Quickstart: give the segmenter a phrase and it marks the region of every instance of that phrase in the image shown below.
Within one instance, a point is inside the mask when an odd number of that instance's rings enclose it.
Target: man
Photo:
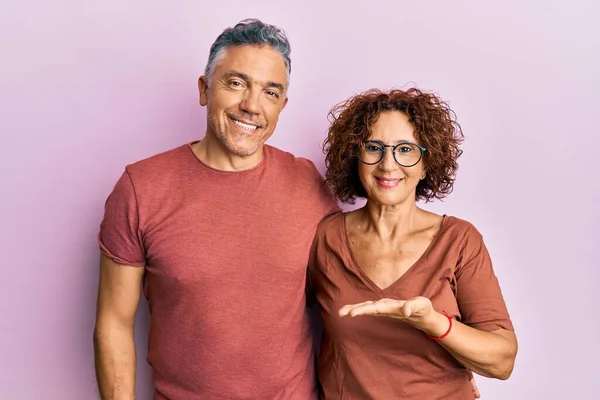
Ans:
[[[212,46],[204,75],[199,78],[200,105],[207,107],[207,126],[204,138],[127,166],[108,198],[99,235],[101,255],[97,316],[94,338],[99,389],[103,400],[134,399],[135,375],[135,351],[133,327],[142,284],[151,312],[148,359],[153,371],[154,399],[240,399],[299,400],[316,399],[316,393],[311,331],[305,304],[305,276],[310,245],[319,220],[340,208],[311,162],[264,144],[274,131],[280,114],[285,107],[291,69],[290,47],[283,30],[256,20],[246,20],[222,32]]]
[[[264,144],[276,128],[279,115],[286,105],[290,70],[290,45],[281,29],[255,20],[247,20],[223,32],[212,46],[204,75],[199,78],[200,104],[207,107],[207,125],[205,138],[128,166],[108,198],[99,236],[102,251],[95,339],[97,374],[102,399],[134,399],[135,353],[133,326],[142,283],[151,313],[148,360],[152,368],[156,399],[259,399],[315,399],[315,380],[311,330],[305,306],[305,277],[309,250],[317,224],[326,215],[337,210],[337,203],[325,186],[313,163]]]

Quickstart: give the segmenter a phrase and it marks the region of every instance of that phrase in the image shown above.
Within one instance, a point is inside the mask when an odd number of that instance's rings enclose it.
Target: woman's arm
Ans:
[[[453,319],[451,329],[447,336],[437,341],[443,347],[463,365],[474,372],[487,377],[505,380],[510,377],[514,367],[518,346],[517,339],[514,331],[500,329],[489,332],[473,328]],[[421,329],[426,333],[438,338],[446,333],[449,327],[448,317],[434,310],[431,316]]]
[[[514,366],[517,350],[517,341],[514,332],[502,329],[488,332],[470,327],[453,319],[451,329],[449,319],[444,315],[434,310],[431,301],[424,297],[416,297],[409,300],[382,299],[375,302],[371,301],[342,307],[339,312],[340,317],[355,317],[361,315],[368,315],[389,317],[402,320],[429,335],[435,337],[440,337],[448,333],[444,338],[436,341],[442,346],[462,364],[474,372],[487,377],[505,380],[509,378]]]

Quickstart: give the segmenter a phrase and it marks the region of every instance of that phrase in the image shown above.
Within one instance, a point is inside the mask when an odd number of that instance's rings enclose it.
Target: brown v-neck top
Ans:
[[[344,213],[337,213],[323,220],[318,228],[310,254],[307,285],[309,302],[316,300],[319,304],[324,325],[324,332],[318,362],[318,377],[321,391],[320,398],[325,400],[344,399],[405,400],[474,399],[467,370],[436,342],[427,338],[423,332],[402,321],[384,317],[364,316],[353,318],[340,318],[337,311],[344,305],[385,298],[408,299],[418,296],[428,297],[437,311],[444,311],[467,325],[486,331],[501,329],[514,330],[482,236],[472,224],[456,217],[444,216],[440,229],[423,255],[393,284],[382,290],[370,280],[357,263],[350,247]]]

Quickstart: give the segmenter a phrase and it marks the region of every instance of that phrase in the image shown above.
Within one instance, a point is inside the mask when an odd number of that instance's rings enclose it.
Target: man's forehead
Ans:
[[[283,57],[273,49],[265,46],[261,47],[255,46],[235,46],[226,50],[217,66],[218,74],[223,77],[236,75],[253,83],[264,85],[271,83],[287,86],[287,71]]]

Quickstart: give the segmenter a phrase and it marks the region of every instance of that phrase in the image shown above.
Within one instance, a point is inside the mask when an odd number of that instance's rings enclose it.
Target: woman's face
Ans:
[[[367,142],[359,150],[360,159],[373,165],[368,165],[363,162],[359,161],[358,166],[359,178],[367,194],[367,200],[383,205],[394,206],[410,201],[415,201],[417,183],[425,176],[425,171],[418,142],[414,135],[414,129],[406,114],[396,111],[382,112],[371,128],[372,133]],[[384,145],[389,146],[395,146],[399,144],[394,151],[398,162],[394,159],[393,147],[385,147],[383,158],[377,163]]]

